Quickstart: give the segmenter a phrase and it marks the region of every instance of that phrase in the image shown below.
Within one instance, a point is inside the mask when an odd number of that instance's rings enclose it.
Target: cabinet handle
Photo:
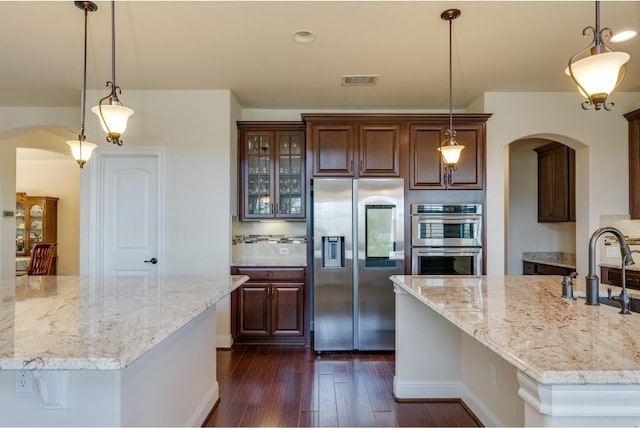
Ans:
[[[351,160],[350,163],[350,170],[352,173],[353,169],[353,160]]]
[[[144,263],[149,263],[154,264],[154,265],[158,263],[158,262],[157,258],[154,257],[149,260],[145,260]]]
[[[364,171],[363,170],[363,160],[360,160],[360,172]]]

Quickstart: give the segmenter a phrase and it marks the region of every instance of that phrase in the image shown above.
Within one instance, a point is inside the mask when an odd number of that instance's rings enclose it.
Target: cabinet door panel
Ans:
[[[465,146],[455,170],[452,172],[451,181],[447,187],[451,189],[483,189],[483,166],[484,150],[483,137],[481,129],[460,127],[454,128],[456,132],[456,141],[460,144]]]
[[[245,183],[243,204],[244,208],[243,218],[269,218],[273,217],[273,208],[274,186],[272,178],[274,173],[273,159],[274,143],[274,132],[248,131],[244,133],[244,138],[242,151],[245,164],[243,168],[244,172],[243,183]]]
[[[269,335],[269,315],[268,306],[269,302],[268,297],[269,285],[265,284],[253,284],[245,283],[239,290],[238,332],[240,335],[259,336],[265,336]]]
[[[353,176],[353,125],[349,124],[342,125],[314,125],[312,129],[312,137],[314,176]]]
[[[625,115],[628,121],[629,134],[628,141],[629,165],[629,211],[631,219],[640,219],[640,129],[640,109]]]
[[[359,175],[364,177],[369,176],[379,176],[400,177],[400,164],[399,160],[400,152],[400,148],[399,125],[361,125],[359,128]]]
[[[272,284],[273,302],[273,309],[272,322],[273,322],[272,333],[275,336],[288,335],[301,336],[303,333],[303,289],[304,285],[301,283],[290,283],[286,284]]]
[[[410,157],[411,161],[410,170],[410,189],[445,189],[443,178],[442,163],[438,149],[444,137],[443,128],[438,125],[411,125],[410,130]]]

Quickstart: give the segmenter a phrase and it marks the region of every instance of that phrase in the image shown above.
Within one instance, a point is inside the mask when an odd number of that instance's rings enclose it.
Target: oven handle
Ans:
[[[460,221],[473,222],[479,220],[483,217],[480,215],[468,215],[460,216],[456,215],[444,216],[434,216],[414,215],[413,217],[415,221],[419,222],[419,223],[423,222],[430,223],[428,222],[456,221]]]
[[[425,254],[425,255],[437,253],[440,254],[450,254],[471,255],[479,253],[482,251],[482,247],[435,247],[423,248],[413,247],[414,252],[415,252],[419,255]]]

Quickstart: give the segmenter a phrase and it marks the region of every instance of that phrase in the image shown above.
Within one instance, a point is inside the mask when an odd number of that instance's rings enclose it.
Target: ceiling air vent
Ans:
[[[378,75],[346,75],[342,77],[342,86],[372,86],[377,83]]]

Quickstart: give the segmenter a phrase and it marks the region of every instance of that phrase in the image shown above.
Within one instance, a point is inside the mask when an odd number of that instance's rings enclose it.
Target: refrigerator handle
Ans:
[[[345,253],[344,255],[345,240],[345,236],[322,236],[322,266],[330,268],[340,268],[345,266]]]

